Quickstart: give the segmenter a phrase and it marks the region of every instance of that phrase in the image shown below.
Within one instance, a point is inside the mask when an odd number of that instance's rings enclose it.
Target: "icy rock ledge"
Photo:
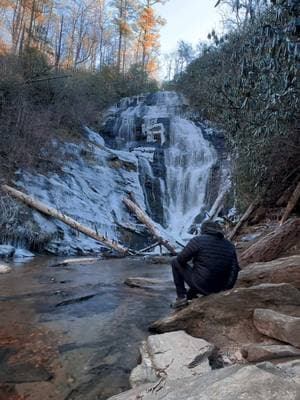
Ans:
[[[33,258],[35,255],[29,251],[28,250],[10,245],[4,244],[6,245],[0,245],[0,258],[7,259],[12,258],[17,261],[30,258]]]

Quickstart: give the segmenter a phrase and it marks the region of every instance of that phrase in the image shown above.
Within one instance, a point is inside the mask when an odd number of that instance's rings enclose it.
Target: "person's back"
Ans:
[[[237,277],[239,269],[234,244],[225,239],[221,227],[216,223],[211,221],[207,221],[202,224],[200,235],[192,239],[172,263],[174,280],[177,290],[177,294],[179,298],[183,298],[187,295],[180,281],[180,275],[185,282],[189,285],[193,292],[197,292],[203,294],[208,294],[218,292],[233,287]],[[191,259],[193,263],[193,269],[187,264]]]

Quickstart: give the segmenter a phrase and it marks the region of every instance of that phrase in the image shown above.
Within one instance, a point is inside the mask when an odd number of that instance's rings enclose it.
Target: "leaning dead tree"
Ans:
[[[7,185],[2,185],[2,190],[12,196],[21,201],[30,207],[35,209],[45,215],[52,217],[61,221],[67,225],[101,243],[106,247],[110,248],[115,251],[123,255],[133,254],[128,248],[124,247],[119,244],[108,239],[104,236],[81,224],[75,220],[62,213],[56,209],[52,208],[28,195]]]
[[[242,216],[239,221],[230,233],[229,232],[228,239],[230,240],[234,239],[234,238],[237,234],[243,225],[251,215],[258,205],[259,203],[258,198],[251,203],[245,212]]]
[[[300,218],[292,219],[288,221],[252,245],[242,253],[240,259],[241,265],[247,265],[251,263],[258,262],[270,261],[276,258],[293,246],[299,240],[300,236]]]
[[[296,206],[300,198],[300,181],[299,181],[288,202],[287,206],[280,222],[281,225],[288,219],[291,213]]]
[[[158,243],[164,246],[172,255],[176,255],[177,253],[175,247],[173,247],[167,239],[163,237],[163,234],[159,231],[155,225],[155,224],[145,212],[132,200],[127,197],[125,197],[123,201],[128,208],[136,217],[141,223],[145,225],[153,236],[157,239]]]

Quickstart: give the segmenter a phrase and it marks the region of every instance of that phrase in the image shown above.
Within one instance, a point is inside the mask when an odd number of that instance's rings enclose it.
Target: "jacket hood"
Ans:
[[[201,233],[203,234],[207,234],[214,235],[220,238],[224,238],[224,234],[222,228],[217,222],[211,221],[207,220],[209,221],[204,221],[201,226]]]

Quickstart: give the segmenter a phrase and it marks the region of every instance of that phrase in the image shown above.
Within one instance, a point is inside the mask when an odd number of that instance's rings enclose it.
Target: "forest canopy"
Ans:
[[[36,167],[41,164],[40,159],[49,159],[47,168],[59,158],[56,150],[52,148],[53,138],[60,140],[77,135],[83,125],[97,127],[101,111],[121,98],[158,89],[155,78],[158,66],[159,29],[165,22],[155,13],[154,6],[164,0],[79,0],[69,0],[62,2],[51,0],[0,0],[0,149],[0,166],[3,174],[11,173],[19,167]]]
[[[226,34],[220,37],[213,30],[208,36],[209,44],[200,45],[200,54],[183,69],[179,69],[170,86],[184,93],[201,116],[210,120],[224,132],[232,151],[234,164],[234,182],[237,196],[243,208],[258,195],[263,197],[268,201],[275,201],[283,190],[299,178],[300,167],[299,106],[300,18],[300,4],[298,0],[257,1],[247,0],[219,1],[216,5],[231,10],[231,16],[227,20],[229,27]],[[184,47],[181,43],[178,59],[182,59]]]

